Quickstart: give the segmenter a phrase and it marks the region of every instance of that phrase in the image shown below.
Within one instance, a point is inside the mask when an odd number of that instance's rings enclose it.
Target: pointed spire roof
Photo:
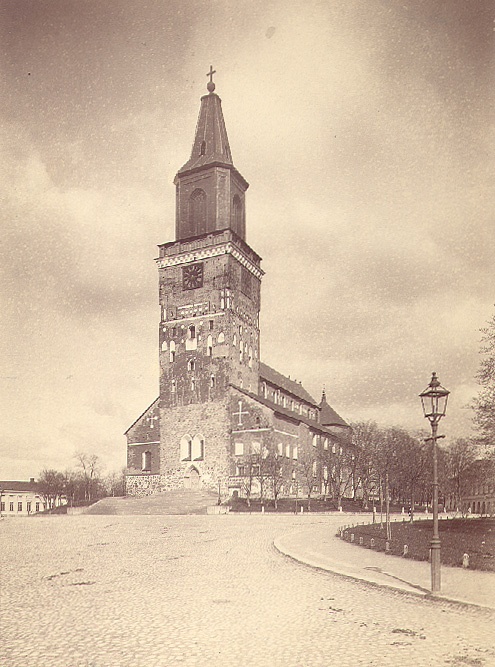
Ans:
[[[215,72],[209,71],[210,80],[207,85],[209,93],[201,98],[201,104],[191,156],[177,174],[182,174],[205,166],[218,165],[233,167],[233,163],[221,105],[221,100],[215,92],[215,85],[211,79]]]
[[[348,427],[348,425],[336,412],[327,402],[325,389],[323,389],[321,402],[319,406],[320,408],[320,423],[325,426],[344,426]]]

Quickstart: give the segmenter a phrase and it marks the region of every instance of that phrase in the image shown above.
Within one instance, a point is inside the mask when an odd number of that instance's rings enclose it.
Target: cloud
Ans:
[[[409,426],[422,422],[416,399],[434,369],[452,393],[449,430],[464,435],[469,429],[469,415],[462,407],[474,393],[480,329],[493,308],[493,134],[488,130],[493,99],[492,18],[488,1],[472,6],[460,1],[391,4],[383,1],[233,3],[197,3],[186,10],[182,2],[115,5],[89,3],[81,7],[56,1],[42,10],[6,0],[2,27],[6,52],[4,111],[0,176],[5,197],[0,214],[8,251],[2,261],[3,349],[1,455],[12,476],[32,476],[46,462],[59,468],[70,464],[76,448],[101,453],[108,465],[120,466],[125,449],[121,433],[156,396],[158,381],[156,244],[173,240],[175,220],[173,176],[189,155],[209,63],[214,66],[236,166],[251,184],[247,206],[248,243],[263,256],[262,351],[264,361],[302,381],[317,399],[324,383],[333,406],[347,419],[369,418]]]

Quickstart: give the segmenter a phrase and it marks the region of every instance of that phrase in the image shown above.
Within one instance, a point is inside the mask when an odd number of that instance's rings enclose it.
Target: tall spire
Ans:
[[[220,97],[214,91],[216,87],[212,76],[217,72],[210,66],[210,71],[206,74],[210,79],[207,85],[208,95],[204,95],[201,99],[201,105],[190,159],[184,165],[179,171],[178,174],[209,165],[218,165],[233,166],[229,143],[223,115]]]
[[[215,71],[211,65],[207,75],[209,79],[207,86],[208,94],[201,97],[201,105],[191,155],[189,159],[178,172],[174,181],[177,190],[176,205],[176,239],[181,240],[194,237],[217,230],[230,229],[242,239],[246,241],[245,206],[245,193],[249,185],[233,164],[220,98],[215,92],[213,77]]]

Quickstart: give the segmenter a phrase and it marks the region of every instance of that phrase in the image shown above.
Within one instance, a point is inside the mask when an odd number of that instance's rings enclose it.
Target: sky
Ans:
[[[495,72],[493,40],[495,11],[490,0],[207,0],[43,0],[2,0],[0,7],[1,80],[0,85],[2,255],[0,265],[1,326],[0,479],[35,478],[43,468],[73,469],[75,452],[97,453],[107,473],[125,466],[125,430],[158,395],[158,298],[157,245],[174,240],[175,202],[174,175],[190,156],[201,96],[206,93],[208,67],[214,67],[235,166],[251,185],[247,194],[247,240],[263,259],[261,354],[264,362],[297,380],[319,401],[324,386],[329,403],[348,421],[368,420],[415,430],[427,427],[418,397],[435,371],[450,393],[448,413],[440,428],[449,440],[471,434],[472,411],[467,407],[476,395],[481,329],[493,314],[495,274],[493,79]]]

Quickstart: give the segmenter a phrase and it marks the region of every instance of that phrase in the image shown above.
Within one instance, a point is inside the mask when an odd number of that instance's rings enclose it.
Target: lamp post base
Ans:
[[[441,566],[440,551],[441,545],[439,537],[433,537],[430,543],[431,563],[431,589],[433,593],[438,593],[441,589]]]

